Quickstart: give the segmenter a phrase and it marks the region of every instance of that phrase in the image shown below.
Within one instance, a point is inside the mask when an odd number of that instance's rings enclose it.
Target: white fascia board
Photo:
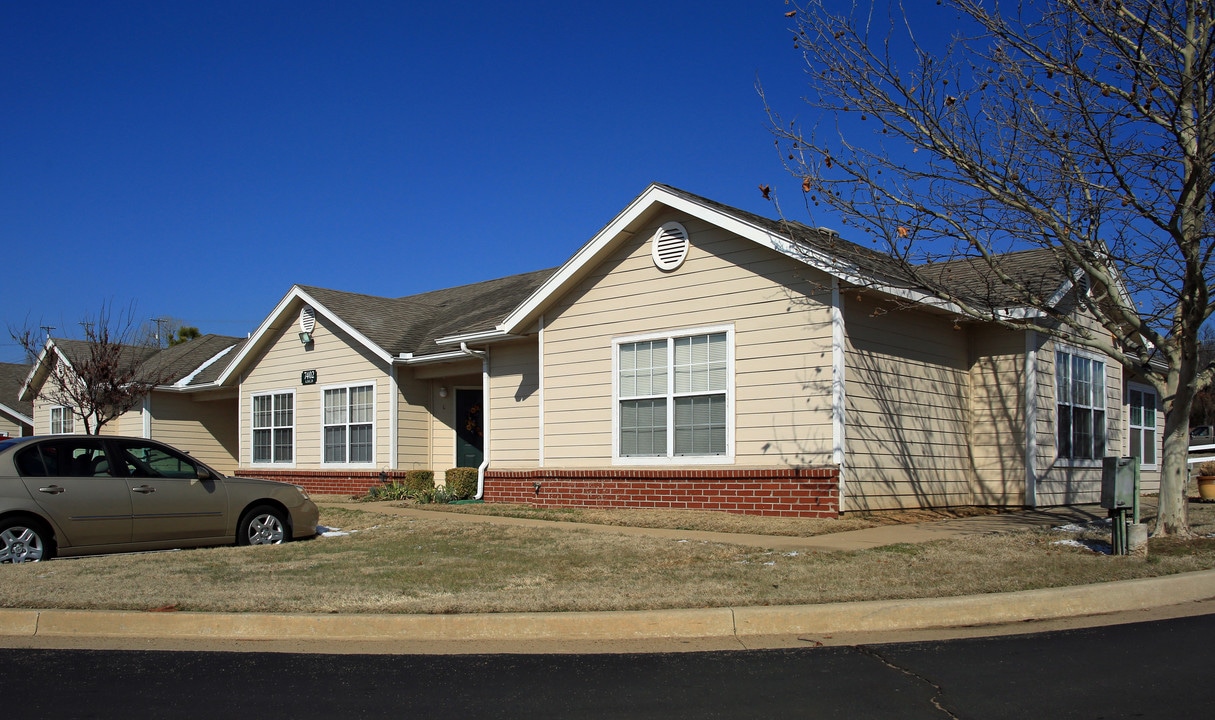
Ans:
[[[27,416],[13,408],[7,405],[0,403],[0,412],[10,416],[25,424],[32,425],[33,421],[32,417]]]
[[[458,350],[438,353],[416,356],[411,353],[403,353],[398,357],[393,359],[393,364],[406,365],[417,365],[433,363],[449,362],[455,360],[463,360],[468,359],[468,355],[462,351]]]
[[[853,265],[779,235],[729,214],[674,193],[656,185],[651,185],[587,243],[551,277],[505,319],[500,328],[509,333],[518,332],[521,325],[534,315],[549,298],[557,294],[609,245],[623,234],[629,225],[654,205],[659,203],[692,216],[781,253],[848,283],[868,287],[916,303],[952,312],[961,312],[958,306],[927,293],[897,286],[880,278],[865,274]]]
[[[391,363],[394,358],[388,353],[329,310],[296,285],[283,298],[261,324],[245,344],[240,353],[217,379],[216,384],[223,385],[243,367],[248,358],[262,343],[270,332],[274,329],[275,323],[281,320],[293,301],[299,300],[324,314],[327,318],[386,363]]]
[[[496,329],[473,333],[436,338],[434,342],[438,345],[458,345],[461,343],[488,343],[502,340],[518,338],[522,336],[509,333],[500,327],[494,328]]]

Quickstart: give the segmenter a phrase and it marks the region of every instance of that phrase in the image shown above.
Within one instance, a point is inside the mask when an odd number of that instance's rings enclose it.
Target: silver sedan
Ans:
[[[0,441],[0,563],[31,562],[62,556],[231,544],[248,545],[273,544],[315,536],[319,510],[301,487],[287,483],[225,476],[171,446],[148,439],[70,435],[16,438]]]

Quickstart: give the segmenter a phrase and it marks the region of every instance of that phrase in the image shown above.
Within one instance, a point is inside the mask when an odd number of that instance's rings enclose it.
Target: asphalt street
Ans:
[[[922,642],[721,652],[548,655],[361,655],[16,649],[5,650],[4,709],[9,717],[131,718],[136,717],[211,718],[258,716],[326,718],[421,717],[432,718],[911,718],[1098,718],[1209,717],[1212,709],[1205,678],[1215,658],[1215,614],[1158,621],[1023,635]]]

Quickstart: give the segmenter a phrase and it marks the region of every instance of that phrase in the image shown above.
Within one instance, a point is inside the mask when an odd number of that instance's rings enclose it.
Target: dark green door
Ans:
[[[480,390],[466,389],[455,389],[456,455],[457,467],[479,467],[483,460],[483,413],[482,394]]]

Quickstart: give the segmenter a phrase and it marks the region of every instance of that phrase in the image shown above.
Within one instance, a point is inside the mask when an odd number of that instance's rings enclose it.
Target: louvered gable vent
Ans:
[[[307,333],[311,333],[315,326],[315,312],[313,307],[306,305],[300,309],[299,324],[300,330]]]
[[[680,223],[670,222],[663,225],[657,230],[652,241],[652,257],[656,266],[665,271],[674,270],[681,266],[686,258],[689,247],[688,233]]]

